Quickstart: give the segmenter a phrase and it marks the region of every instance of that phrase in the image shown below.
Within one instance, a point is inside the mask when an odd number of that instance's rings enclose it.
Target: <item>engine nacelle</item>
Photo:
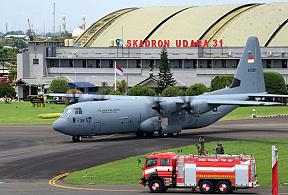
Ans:
[[[181,110],[181,106],[179,104],[178,106],[176,102],[161,102],[160,105],[160,112],[164,114],[168,114],[173,113],[177,111]]]
[[[182,128],[181,125],[168,125],[166,126],[162,126],[161,134],[178,133],[181,132]]]
[[[144,121],[140,124],[140,131],[148,132],[152,132],[161,130],[161,122],[158,117],[154,117],[150,118]]]
[[[78,99],[78,103],[79,102],[94,101],[94,97],[90,95],[86,94],[81,94]]]
[[[208,102],[193,102],[191,105],[191,113],[194,114],[202,114],[212,110],[215,108],[215,105],[210,105],[206,103]]]

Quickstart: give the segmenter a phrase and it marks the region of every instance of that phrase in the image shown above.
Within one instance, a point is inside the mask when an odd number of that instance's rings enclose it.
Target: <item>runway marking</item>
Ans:
[[[74,143],[66,144],[58,146],[50,147],[41,149],[33,150],[26,151],[15,153],[0,155],[0,157],[4,157],[11,156],[15,155],[24,154],[35,152],[47,150],[58,148],[67,146],[77,144],[83,143],[81,142],[77,142],[79,143]],[[92,140],[96,140],[108,138],[116,135],[115,134],[107,136],[94,139]]]
[[[74,187],[59,185],[55,183],[58,180],[69,175],[69,173],[66,173],[59,175],[50,180],[49,183],[52,186],[61,188],[70,189],[80,190],[95,191],[103,191],[120,192],[146,192],[148,191],[140,190],[118,190],[104,189],[100,189],[86,188]],[[269,193],[259,192],[261,193],[256,193],[259,194],[271,194],[273,193]],[[288,194],[288,193],[277,193],[280,194]],[[175,189],[178,190],[185,190],[183,189]]]
[[[80,190],[97,191],[104,191],[121,192],[145,192],[147,191],[139,190],[118,190],[104,189],[100,189],[86,188],[74,187],[59,185],[55,183],[58,180],[62,178],[67,176],[70,173],[65,173],[55,177],[49,181],[49,184],[52,186],[61,188],[70,189]]]

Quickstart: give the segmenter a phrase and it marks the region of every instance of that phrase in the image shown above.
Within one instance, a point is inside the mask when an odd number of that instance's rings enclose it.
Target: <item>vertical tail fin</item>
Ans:
[[[261,93],[266,92],[265,87],[263,71],[261,58],[260,47],[259,42],[257,37],[249,37],[247,41],[235,74],[232,84],[229,88],[221,89],[208,94],[215,95],[228,94],[251,93]]]
[[[232,84],[230,88],[233,89],[234,93],[257,93],[266,92],[265,87],[263,72],[261,57],[259,42],[257,37],[249,37],[247,41],[240,61],[233,80]]]

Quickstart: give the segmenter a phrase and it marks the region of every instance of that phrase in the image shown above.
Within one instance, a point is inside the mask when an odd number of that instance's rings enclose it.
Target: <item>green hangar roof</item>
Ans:
[[[76,40],[76,44],[80,44],[81,47],[108,47],[112,39],[123,39],[124,43],[128,40],[169,40],[170,47],[176,47],[175,40],[198,40],[207,41],[212,45],[214,39],[222,39],[224,46],[244,46],[248,37],[253,36],[258,36],[261,46],[288,46],[288,3],[279,3],[257,4],[251,4],[218,5],[214,6],[186,6],[158,7],[128,8],[119,10],[111,13],[101,18],[95,22]]]

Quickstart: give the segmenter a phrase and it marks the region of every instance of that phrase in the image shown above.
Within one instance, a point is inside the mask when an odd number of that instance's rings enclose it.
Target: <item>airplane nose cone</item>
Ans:
[[[53,125],[53,129],[56,131],[63,133],[65,125],[64,123],[63,125],[63,120],[62,122],[59,118],[58,120],[54,121]]]

